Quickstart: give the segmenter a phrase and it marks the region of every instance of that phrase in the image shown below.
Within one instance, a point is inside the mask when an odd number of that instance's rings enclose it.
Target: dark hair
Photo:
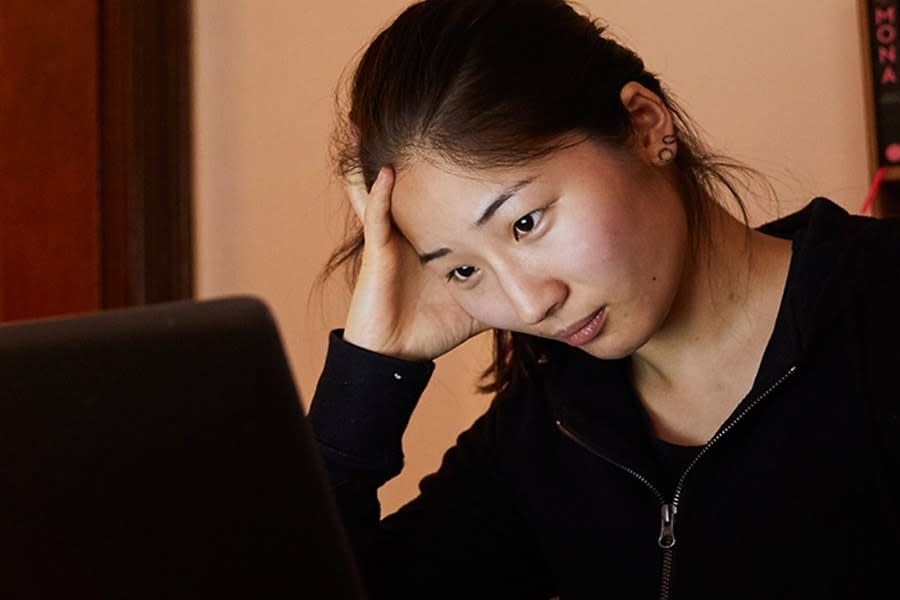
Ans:
[[[711,205],[716,187],[727,189],[748,222],[734,174],[751,174],[749,169],[709,151],[682,110],[634,52],[604,35],[606,27],[578,12],[564,0],[425,0],[409,7],[371,42],[356,68],[349,94],[349,107],[337,107],[341,118],[334,136],[334,158],[341,177],[361,170],[367,188],[371,187],[381,166],[391,165],[398,170],[418,155],[438,157],[456,165],[475,168],[522,165],[571,143],[572,133],[583,139],[595,139],[612,148],[625,148],[632,132],[630,117],[619,99],[622,86],[634,80],[658,95],[670,110],[679,144],[673,166],[684,206],[695,257],[709,244]],[[515,391],[551,353],[555,342],[519,333],[495,330],[494,363],[483,373],[482,392]],[[359,222],[349,221],[348,238],[331,256],[321,275],[323,279],[348,262],[351,283],[358,273],[363,237]]]

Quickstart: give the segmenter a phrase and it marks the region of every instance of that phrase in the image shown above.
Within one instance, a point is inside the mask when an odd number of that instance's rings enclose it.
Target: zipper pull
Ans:
[[[661,527],[658,542],[659,546],[664,549],[671,549],[675,544],[676,540],[674,534],[674,525],[677,509],[676,505],[669,503],[661,505]]]

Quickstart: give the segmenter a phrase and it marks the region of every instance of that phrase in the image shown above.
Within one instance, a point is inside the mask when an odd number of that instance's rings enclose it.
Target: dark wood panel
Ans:
[[[97,57],[98,14],[96,4],[82,0],[2,0],[0,8],[0,208],[0,319],[7,320],[95,310],[100,306],[99,259],[97,90],[98,86]]]
[[[114,307],[190,298],[193,294],[193,232],[191,193],[191,168],[190,3],[185,1],[125,2],[101,1],[101,153],[103,236],[103,306]]]

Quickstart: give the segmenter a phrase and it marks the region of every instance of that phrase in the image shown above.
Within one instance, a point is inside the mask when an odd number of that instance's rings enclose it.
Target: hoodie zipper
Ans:
[[[660,531],[657,543],[663,552],[662,561],[660,593],[660,600],[669,600],[674,549],[676,541],[675,532],[675,519],[687,476],[709,449],[731,430],[752,410],[763,400],[776,390],[787,379],[796,371],[796,365],[792,367],[741,411],[737,416],[715,434],[700,450],[681,475],[676,486],[672,501],[668,502],[663,494],[642,474],[609,458],[594,448],[577,434],[562,423],[561,419],[556,420],[556,428],[568,438],[587,451],[633,476],[642,483],[654,494],[660,505]]]

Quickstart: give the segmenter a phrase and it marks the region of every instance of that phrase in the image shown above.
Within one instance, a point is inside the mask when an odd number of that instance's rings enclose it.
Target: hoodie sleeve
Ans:
[[[494,413],[490,410],[457,439],[457,444],[446,453],[440,469],[420,482],[420,495],[391,516],[381,519],[376,489],[401,471],[403,463],[401,440],[412,412],[434,369],[433,363],[414,363],[376,354],[343,341],[338,330],[331,335],[325,367],[308,413],[332,483],[337,504],[371,598],[467,598],[490,597],[547,598],[552,595],[548,576],[524,522],[511,508],[510,493],[496,467]]]

